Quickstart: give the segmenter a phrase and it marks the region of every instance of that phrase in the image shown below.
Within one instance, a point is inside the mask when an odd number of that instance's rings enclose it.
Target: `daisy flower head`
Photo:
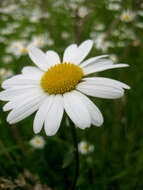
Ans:
[[[38,35],[40,36],[34,36],[33,35],[31,44],[37,47],[43,47],[46,43],[46,36],[42,35]]]
[[[43,137],[41,136],[37,136],[39,135],[36,136],[29,141],[31,142],[29,142],[32,147],[35,148],[40,149],[44,148],[45,144],[45,141]]]
[[[13,76],[14,74],[15,73],[11,70],[10,69],[8,70],[4,68],[0,68],[0,78],[2,81],[7,79]]]
[[[78,12],[78,16],[82,18],[83,18],[89,13],[89,9],[88,11],[87,7],[81,6],[80,8],[79,6]]]
[[[8,53],[12,53],[16,56],[19,56],[27,54],[27,49],[25,45],[26,42],[24,41],[14,41],[8,46],[7,51]]]
[[[121,17],[120,17],[123,22],[130,22],[135,18],[135,14],[130,10],[124,10],[126,11],[122,12]]]
[[[81,141],[78,145],[78,150],[81,154],[85,155],[94,151],[94,145],[91,145],[89,144],[85,141]]]
[[[89,128],[92,124],[96,126],[101,126],[103,123],[103,118],[101,113],[97,106],[86,96],[90,96],[111,99],[119,98],[124,95],[124,89],[129,89],[129,86],[121,82],[107,78],[93,76],[94,73],[115,68],[127,67],[127,64],[115,64],[110,60],[106,59],[107,55],[103,55],[90,58],[84,61],[85,58],[90,51],[93,45],[93,40],[86,40],[78,46],[76,44],[72,44],[65,49],[62,61],[60,59],[59,55],[54,51],[50,50],[45,53],[39,49],[33,46],[28,46],[28,53],[31,59],[35,64],[37,66],[27,66],[22,69],[22,73],[4,81],[1,86],[6,90],[0,92],[0,99],[8,102],[3,108],[4,111],[12,110],[7,117],[7,122],[13,124],[22,120],[36,111],[33,127],[36,134],[40,132],[44,124],[45,133],[49,136],[56,134],[60,126],[64,111],[65,111],[74,124],[81,129]],[[93,77],[89,76],[92,74]]]
[[[107,9],[112,11],[116,11],[120,10],[120,5],[116,3],[109,3],[107,7]]]

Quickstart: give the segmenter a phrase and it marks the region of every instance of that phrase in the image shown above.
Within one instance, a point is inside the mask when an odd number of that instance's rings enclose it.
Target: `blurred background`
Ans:
[[[124,97],[118,100],[92,99],[100,109],[103,114],[105,120],[103,125],[100,129],[94,126],[85,130],[76,129],[78,138],[79,148],[80,170],[76,189],[79,190],[143,190],[143,105],[142,101],[143,93],[143,1],[141,0],[57,0],[0,0],[0,83],[6,79],[16,74],[20,73],[22,68],[27,65],[33,65],[27,54],[27,45],[33,44],[45,51],[50,49],[58,52],[62,56],[65,48],[72,43],[79,43],[89,38],[94,40],[94,47],[88,57],[106,54],[110,54],[110,59],[117,63],[126,63],[130,65],[130,68],[115,69],[99,73],[98,75],[115,79],[126,83],[131,86],[131,90],[127,91]],[[0,189],[49,190],[58,190],[69,189],[73,180],[75,169],[74,151],[71,130],[68,126],[67,120],[63,119],[61,127],[56,136],[51,137],[47,137],[43,131],[37,136],[35,136],[32,129],[34,114],[26,119],[13,126],[9,125],[6,121],[6,117],[8,113],[3,113],[2,108],[5,102],[0,102]]]

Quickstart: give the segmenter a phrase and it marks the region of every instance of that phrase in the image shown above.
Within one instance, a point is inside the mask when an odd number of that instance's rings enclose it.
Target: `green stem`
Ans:
[[[79,160],[78,147],[78,143],[77,139],[76,130],[75,126],[72,124],[71,128],[73,140],[75,151],[75,163],[76,161],[75,170],[75,174],[71,188],[71,190],[75,190],[76,189],[76,185],[79,174]]]

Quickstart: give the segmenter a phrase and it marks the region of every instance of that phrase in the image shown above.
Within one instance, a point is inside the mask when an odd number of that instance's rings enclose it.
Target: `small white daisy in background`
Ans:
[[[97,31],[101,31],[105,29],[105,25],[103,24],[96,24],[94,27],[95,30]]]
[[[141,16],[142,18],[143,16],[143,10],[139,10],[141,11],[137,11],[137,15]]]
[[[77,3],[71,2],[70,2],[68,6],[70,6],[68,7],[74,11],[78,8],[78,7]]]
[[[6,53],[11,53],[15,55],[16,56],[20,56],[26,54],[27,54],[27,49],[25,44],[27,43],[24,41],[14,41],[13,42],[12,41],[6,51],[8,52]]]
[[[61,37],[64,39],[68,39],[69,37],[69,33],[65,31],[61,33]]]
[[[13,4],[11,5],[10,5],[4,8],[0,8],[0,13],[7,14],[9,14],[13,12],[18,9],[18,5],[14,4]]]
[[[45,141],[43,137],[41,136],[36,136],[32,138],[29,143],[30,143],[31,146],[35,148],[40,149],[44,148],[45,144]]]
[[[29,16],[30,22],[35,23],[39,22],[41,18],[42,19],[44,18],[47,19],[50,17],[50,13],[49,12],[43,13],[38,7],[36,10],[35,8],[32,12],[31,10],[31,15]]]
[[[0,68],[0,81],[3,81],[13,76],[14,74],[12,70],[3,68]]]
[[[94,151],[94,145],[91,145],[89,144],[85,141],[81,141],[78,145],[78,150],[81,154],[85,155],[90,153]]]
[[[84,18],[89,12],[90,11],[86,8],[88,7],[82,6],[78,8],[78,16],[82,18]]]
[[[50,46],[54,45],[55,41],[54,43],[54,40],[49,37],[46,42],[47,45]]]
[[[137,28],[143,29],[143,22],[136,22],[135,25]]]
[[[46,19],[49,18],[51,16],[49,12],[45,12],[47,13],[44,13],[40,16],[43,16],[41,17]]]
[[[135,17],[135,13],[130,10],[124,10],[126,11],[122,12],[121,17],[120,17],[123,22],[129,22],[133,21]]]
[[[46,40],[47,40],[45,36],[44,35],[40,35],[38,36],[34,36],[33,35],[32,40],[30,44],[35,46],[38,47],[44,47],[42,46],[46,45]]]
[[[31,11],[31,15],[29,17],[30,22],[35,23],[39,22],[40,19],[42,14],[40,9],[33,9],[35,10]]]
[[[110,3],[107,5],[107,9],[113,11],[117,11],[121,9],[119,8],[121,8],[119,4],[115,3]]]
[[[12,62],[13,58],[12,56],[8,55],[4,55],[2,59],[3,62],[6,63]]]
[[[7,121],[11,124],[17,123],[33,113],[37,111],[34,121],[34,132],[39,134],[44,124],[45,131],[48,136],[55,135],[59,128],[65,111],[74,124],[81,129],[89,128],[91,125],[100,126],[103,124],[103,116],[98,108],[87,96],[99,97],[100,98],[114,99],[122,97],[124,94],[124,89],[130,89],[130,87],[123,83],[112,79],[101,77],[92,74],[114,68],[128,67],[128,64],[114,64],[111,60],[106,58],[108,55],[103,55],[90,58],[84,61],[85,58],[93,47],[93,40],[86,40],[78,46],[76,44],[72,44],[65,49],[62,61],[55,51],[50,50],[45,53],[39,49],[33,46],[28,47],[28,53],[31,59],[36,65],[38,67],[32,66],[23,67],[21,74],[15,76],[3,82],[2,86],[5,90],[0,93],[0,100],[9,101],[3,108],[4,111],[8,111],[12,110],[7,117]]]
[[[113,54],[112,55],[111,53],[110,58],[114,63],[118,61],[118,59],[117,55]]]
[[[102,50],[104,52],[106,52],[108,49],[109,48],[113,46],[113,43],[110,41],[105,40],[106,36],[106,34],[104,33],[101,34],[101,33],[98,35],[97,35],[94,42],[95,44],[94,43],[95,48]]]
[[[14,29],[12,28],[6,28],[2,29],[0,33],[2,34],[0,35],[9,35],[13,33],[14,31]]]

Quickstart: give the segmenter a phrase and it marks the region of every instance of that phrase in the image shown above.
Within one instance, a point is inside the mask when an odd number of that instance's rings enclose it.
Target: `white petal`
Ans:
[[[39,96],[32,98],[27,99],[29,100],[23,100],[23,101],[20,105],[16,105],[18,106],[10,112],[7,118],[7,123],[8,121],[11,125],[12,124],[16,123],[22,120],[33,113],[34,112],[38,109],[40,105],[46,97],[46,95],[44,94]]]
[[[74,59],[77,53],[77,49],[78,49],[76,44],[73,44],[69,46],[65,49],[63,57],[63,62],[67,62],[74,63]]]
[[[32,76],[28,75],[24,75],[20,74],[22,75],[17,75],[9,79],[5,80],[2,84],[2,88],[5,88],[3,89],[8,88],[14,86],[29,85],[40,85],[40,76],[33,76],[33,79]]]
[[[23,100],[27,100],[27,101],[31,98],[33,99],[34,98],[41,95],[42,96],[44,94],[46,94],[47,97],[49,95],[42,91],[39,91],[39,89],[30,89],[30,90],[19,94],[18,96],[12,96],[8,99],[11,101],[7,103],[3,108],[4,111],[7,111],[12,109],[16,107],[21,105],[22,103],[23,105]]]
[[[80,97],[84,104],[86,105],[91,117],[91,121],[93,125],[97,126],[101,126],[103,123],[103,117],[99,109],[98,108],[88,97],[81,93],[77,91],[76,90],[77,95],[78,93]]]
[[[76,93],[74,91],[70,91],[72,92],[66,93],[64,95],[64,107],[66,112],[70,118],[76,126],[82,129],[84,129],[88,127],[90,127],[91,123],[91,119],[88,111],[86,107],[81,100],[80,96]]]
[[[64,109],[63,104],[63,96],[61,95],[56,95],[53,100],[53,102],[51,106],[51,107],[47,113],[45,123],[45,131],[48,136],[50,136],[55,135],[58,130],[60,126],[61,121],[63,116]]]
[[[40,81],[44,73],[45,72],[40,71],[42,72],[34,72],[30,74],[24,74],[21,76],[25,79],[36,80]]]
[[[3,107],[3,111],[8,111],[12,109],[10,104],[12,103],[10,102],[6,103]]]
[[[52,50],[48,51],[47,50],[46,54],[48,62],[48,68],[51,68],[49,67],[56,65],[54,64],[59,64],[61,62],[58,54],[54,51],[50,51]]]
[[[121,87],[121,88],[130,89],[130,87],[124,83],[123,83],[119,81],[107,78],[101,77],[90,77],[82,79],[86,81],[90,84],[99,85],[103,86],[101,85],[106,86],[111,86],[116,88]]]
[[[45,73],[38,68],[33,66],[27,66],[22,69],[22,73],[27,75],[28,73],[28,75],[39,74],[43,75]]]
[[[119,98],[124,95],[124,90],[120,87],[116,87],[116,88],[111,86],[101,85],[103,86],[97,85],[96,85],[86,82],[82,82],[77,86],[77,90],[81,91],[81,92],[90,96],[98,97],[101,98],[114,99]]]
[[[85,67],[84,69],[83,67],[84,74],[87,75],[93,73],[102,71],[110,69],[117,68],[127,67],[130,65],[126,64],[115,64],[109,65],[111,64],[107,65],[101,65],[103,64],[97,65],[96,64],[94,65]]]
[[[81,66],[82,68],[90,64],[92,64],[98,61],[99,61],[99,59],[109,56],[107,55],[100,55],[102,56],[98,56],[90,58],[86,60],[80,64],[80,68]]]
[[[7,101],[8,101],[14,98],[15,97],[17,98],[18,97],[25,94],[30,95],[31,93],[35,93],[35,94],[40,92],[44,92],[43,91],[40,87],[27,86],[29,85],[25,86],[27,85],[23,86],[22,86],[10,88],[5,90],[1,92],[0,93],[0,100]]]
[[[79,64],[80,64],[88,54],[92,48],[93,44],[93,41],[91,40],[87,40],[85,41],[78,47],[76,57],[74,58],[74,62],[72,63]]]
[[[41,70],[46,71],[48,68],[48,63],[50,62],[48,62],[46,54],[44,53],[39,49],[38,48],[31,45],[28,47],[28,53],[31,59]]]
[[[50,109],[54,99],[54,95],[50,95],[50,97],[49,95],[41,105],[39,109],[36,114],[35,118],[34,119],[33,130],[34,128],[34,133],[36,133],[36,134],[40,132],[44,123],[45,120],[47,116],[47,114],[49,110]]]

